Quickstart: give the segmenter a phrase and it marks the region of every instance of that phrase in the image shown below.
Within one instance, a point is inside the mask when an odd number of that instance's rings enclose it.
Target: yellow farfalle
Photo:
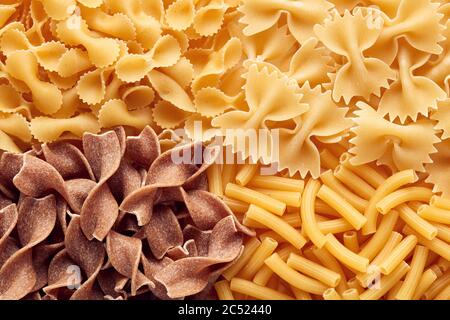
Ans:
[[[16,51],[21,50],[28,50],[34,53],[38,61],[40,66],[49,71],[57,71],[60,65],[60,61],[63,55],[67,53],[67,49],[62,43],[53,41],[47,42],[37,46],[32,45],[24,32],[17,29],[9,29],[2,34],[0,42],[0,48],[6,56],[7,56]]]
[[[415,75],[415,70],[423,65],[429,59],[429,55],[413,51],[402,45],[399,49],[398,57],[397,55],[399,79],[391,84],[390,88],[385,92],[380,101],[378,109],[381,115],[388,115],[392,122],[398,117],[403,124],[410,117],[414,122],[420,114],[428,117],[429,109],[436,109],[438,100],[446,98],[446,93],[435,83],[429,78]]]
[[[169,35],[165,35],[157,41],[150,52],[143,54],[133,54],[127,55],[121,58],[116,65],[116,72],[119,78],[125,82],[131,83],[139,81],[145,77],[149,72],[155,68],[172,66],[179,60],[181,52],[178,42],[175,38]]]
[[[120,50],[120,44],[117,40],[108,38],[102,37],[88,29],[88,26],[85,21],[80,18],[78,21],[65,20],[58,23],[56,31],[58,38],[64,43],[71,46],[82,46],[87,50],[90,60],[96,67],[101,68],[107,67],[111,65],[119,58]]]
[[[251,149],[238,150],[239,145],[235,143],[239,134],[245,134],[248,129],[256,130],[261,129],[265,130],[269,129],[269,122],[275,123],[271,126],[276,128],[277,123],[292,119],[304,113],[308,110],[308,105],[301,102],[302,95],[296,82],[291,80],[278,71],[270,71],[265,65],[260,69],[257,64],[251,64],[245,77],[246,81],[244,88],[246,101],[248,105],[248,110],[233,110],[217,117],[212,120],[212,126],[224,130],[229,129],[241,129],[243,132],[232,130],[226,138],[226,143],[231,144],[235,152],[241,153],[244,158],[250,157],[254,160],[259,159],[265,150]]]
[[[299,90],[303,95],[302,101],[310,106],[308,111],[299,116],[294,119],[295,125],[295,129],[281,129],[279,145],[280,155],[279,170],[287,169],[291,176],[299,172],[302,178],[309,174],[314,178],[319,178],[321,167],[319,149],[314,139],[328,143],[338,143],[351,127],[353,123],[351,119],[346,117],[349,108],[341,108],[336,105],[331,96],[331,91],[321,92],[320,85],[312,89],[308,82]]]
[[[450,179],[447,178],[450,176],[450,139],[447,139],[436,145],[437,152],[431,156],[432,162],[426,165],[426,170],[428,174],[428,179],[427,177],[426,182],[433,184],[433,191],[438,193],[442,193],[442,196],[448,198],[450,197]]]
[[[34,105],[44,114],[52,114],[59,110],[62,104],[62,93],[54,84],[40,80],[38,73],[38,61],[32,52],[20,50],[14,52],[9,55],[6,61],[6,70],[10,76],[25,83],[31,92]]]
[[[406,0],[402,0],[396,13],[395,17],[391,18],[382,12],[378,11],[380,17],[383,21],[383,27],[379,36],[375,44],[367,50],[367,55],[378,58],[390,65],[394,60],[397,54],[399,46],[398,39],[403,38],[414,48],[420,51],[432,54],[438,54],[442,52],[442,48],[438,42],[444,40],[442,33],[445,27],[440,24],[442,14],[438,14],[439,3],[432,2],[431,0],[418,0],[412,1]]]
[[[34,137],[41,142],[53,142],[66,132],[68,132],[80,138],[85,132],[98,133],[101,128],[96,117],[91,113],[83,113],[72,118],[60,119],[56,119],[48,117],[38,117],[31,120],[30,125],[30,129],[33,136]]]
[[[439,101],[437,105],[437,110],[429,117],[432,119],[438,122],[435,128],[438,130],[443,130],[442,139],[449,139],[450,137],[450,98],[446,98],[445,100]]]
[[[99,112],[99,122],[102,128],[112,128],[118,126],[127,126],[135,128],[141,130],[148,125],[153,125],[151,109],[149,108],[144,108],[136,110],[129,111],[126,104],[121,100],[110,100],[104,104],[101,108]]]
[[[329,16],[329,10],[334,7],[329,1],[323,0],[300,0],[296,1],[290,0],[285,1],[281,0],[244,0],[239,10],[244,14],[240,22],[246,25],[243,31],[246,36],[250,36],[268,29],[277,23],[284,12],[287,16],[287,24],[290,31],[297,40],[302,43],[313,35],[313,28],[315,24],[322,23],[324,19]]]
[[[349,141],[354,145],[349,151],[355,155],[351,160],[352,165],[359,165],[376,161],[382,164],[389,164],[391,161],[397,170],[402,170],[411,169],[422,172],[425,171],[424,164],[433,162],[429,156],[437,151],[433,145],[441,141],[436,134],[433,122],[424,119],[408,124],[402,125],[393,123],[385,119],[370,106],[361,102],[356,105],[361,109],[355,112],[357,117],[354,120],[357,126],[352,129],[355,136]]]
[[[18,153],[22,152],[22,150],[16,143],[13,139],[17,139],[21,141],[26,143],[30,143],[32,138],[30,131],[29,124],[26,119],[22,116],[18,114],[6,114],[0,112],[0,150]]]
[[[368,100],[373,93],[377,96],[381,94],[380,89],[389,87],[388,80],[392,80],[396,78],[395,72],[386,64],[381,60],[364,56],[364,51],[374,45],[381,31],[381,28],[371,27],[368,16],[364,16],[361,10],[357,10],[352,14],[347,10],[342,17],[335,12],[332,19],[325,22],[324,25],[316,25],[314,30],[320,41],[329,49],[335,53],[345,57],[347,61],[338,71],[334,80],[333,99],[338,102],[342,97],[347,104],[354,97],[362,97]]]

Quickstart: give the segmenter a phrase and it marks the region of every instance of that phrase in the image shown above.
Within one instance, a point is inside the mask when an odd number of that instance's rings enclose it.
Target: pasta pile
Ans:
[[[340,148],[333,148],[334,154],[327,149],[321,152],[325,169],[318,180],[311,178],[304,180],[282,176],[258,176],[258,165],[250,164],[240,166],[228,165],[213,165],[208,170],[209,190],[220,196],[246,226],[257,230],[257,237],[247,238],[242,256],[228,269],[222,273],[223,278],[214,285],[220,299],[229,300],[235,299],[328,300],[429,299],[450,300],[450,199],[433,194],[431,186],[418,179],[415,172],[410,169],[391,174],[386,169],[373,164],[354,166],[349,162],[350,156],[346,151],[337,158]]]
[[[154,131],[147,126],[138,136],[126,136],[123,128],[119,127],[100,135],[84,134],[80,147],[78,142],[62,141],[43,145],[41,149],[22,154],[4,153],[0,160],[0,299],[42,299],[46,300],[63,299],[81,300],[92,299],[180,299],[188,296],[196,298],[208,297],[212,285],[219,274],[242,253],[242,234],[250,236],[255,234],[239,223],[230,210],[219,198],[207,192],[205,171],[209,165],[175,164],[170,160],[173,153],[194,148],[192,143],[161,153],[160,145],[165,139],[159,140]]]
[[[4,0],[0,5],[0,149],[5,167],[0,167],[0,191],[13,202],[16,189],[29,198],[30,213],[37,206],[59,204],[45,188],[54,189],[75,212],[67,230],[82,243],[81,235],[103,242],[117,222],[119,209],[134,216],[138,226],[148,225],[159,188],[165,188],[161,202],[183,203],[186,212],[175,212],[181,216],[190,214],[195,226],[196,248],[179,231],[161,229],[167,238],[155,257],[179,268],[177,262],[188,260],[198,278],[176,278],[166,274],[153,281],[153,264],[143,274],[158,290],[157,282],[165,287],[159,298],[180,298],[208,291],[217,276],[240,255],[242,234],[249,236],[240,259],[226,271],[215,287],[220,298],[281,298],[360,299],[400,298],[450,299],[450,220],[450,2],[444,0]],[[168,152],[181,141],[192,140],[188,148],[211,145],[219,136],[226,151],[247,165],[240,167],[231,164],[181,168],[170,162]],[[20,250],[7,257],[31,270],[29,252],[53,235],[51,223],[38,233],[20,229],[13,207],[7,207],[5,228],[0,228],[0,244],[6,246],[14,227]],[[107,251],[117,283],[104,283],[102,296],[117,298],[125,279],[131,279],[132,295],[137,294],[141,276],[135,264],[140,250],[135,238],[126,242],[119,233],[115,239],[132,252],[133,270],[117,266]],[[65,244],[61,264],[71,258],[88,276],[81,293],[56,289],[63,296],[91,295],[97,275],[105,252],[98,248],[88,264]],[[14,185],[20,168],[30,160],[44,157],[53,175],[59,172],[54,185]],[[143,176],[123,159],[154,154],[156,133],[164,153],[158,157],[164,166],[149,174],[145,186],[138,186]],[[13,276],[4,288],[0,280],[0,296],[21,297],[44,287],[32,281],[17,295]],[[115,137],[115,163],[98,164],[88,160],[105,148],[109,136]],[[126,136],[149,154],[126,154],[122,143]],[[207,222],[194,219],[210,206],[216,208]],[[276,168],[277,174],[265,177],[256,171],[269,165]],[[256,133],[256,146],[241,143],[248,132]],[[59,248],[53,241],[51,249],[41,245],[46,253]],[[140,133],[154,138],[135,141]],[[241,217],[241,223],[234,219],[230,208]],[[88,149],[94,139],[100,150]],[[137,166],[158,162],[154,157]],[[88,180],[68,183],[81,175]],[[193,186],[193,176],[200,179],[202,184]],[[267,150],[277,148],[279,159]],[[83,214],[82,208],[90,208],[94,214]],[[173,213],[167,225],[176,226]],[[205,170],[211,194],[206,192]],[[201,189],[198,194],[188,195],[191,189]],[[130,175],[130,184],[120,183]],[[167,246],[177,250],[168,254]],[[49,282],[58,283],[58,275]],[[205,249],[209,240],[211,253]]]

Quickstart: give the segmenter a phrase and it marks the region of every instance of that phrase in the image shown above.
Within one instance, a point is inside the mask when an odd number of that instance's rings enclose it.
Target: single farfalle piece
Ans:
[[[57,25],[56,30],[57,37],[64,43],[71,46],[83,46],[87,51],[90,59],[95,66],[99,68],[103,68],[112,65],[119,58],[120,50],[120,45],[117,40],[100,36],[89,29],[87,24],[83,19],[80,18],[75,21],[69,20],[60,21]]]
[[[148,53],[142,54],[130,54],[123,57],[117,62],[115,69],[118,76],[123,82],[131,83],[139,81],[145,77],[152,69],[163,67],[169,67],[175,65],[180,58],[181,54],[181,49],[177,39],[170,35],[164,35],[159,39]]]
[[[151,107],[150,109],[149,107],[136,110],[128,110],[127,106],[125,102],[121,100],[110,100],[101,107],[98,116],[99,122],[102,128],[112,128],[118,126],[126,126],[142,130],[148,125],[152,125],[153,124]]]
[[[383,60],[390,65],[394,60],[398,52],[399,45],[398,40],[403,37],[414,49],[432,54],[440,54],[442,51],[442,46],[438,43],[445,39],[443,35],[444,26],[439,23],[443,15],[438,12],[440,4],[429,0],[415,0],[417,1],[402,0],[397,10],[395,17],[391,18],[379,10],[372,9],[372,16],[383,21],[383,27],[379,36],[375,44],[367,50],[367,55],[373,57]]]
[[[353,146],[349,151],[355,155],[351,160],[352,165],[359,165],[372,162],[377,161],[383,164],[393,164],[397,170],[402,170],[411,169],[422,172],[425,171],[424,164],[433,162],[429,156],[437,151],[433,144],[439,143],[440,139],[437,137],[433,122],[426,120],[419,120],[413,123],[402,125],[393,123],[385,119],[370,106],[361,102],[356,104],[361,110],[355,111],[356,117],[354,120],[357,126],[352,129],[355,136],[350,141]]]
[[[191,86],[194,93],[204,87],[214,87],[218,85],[221,78],[225,73],[240,62],[242,55],[242,44],[238,37],[232,37],[221,46],[215,47],[211,49],[194,49],[187,52],[187,57],[193,65],[194,69],[194,78]]]
[[[289,30],[297,40],[298,42],[302,43],[311,36],[313,35],[313,29],[314,25],[320,23],[329,16],[329,11],[334,5],[328,1],[324,0],[304,0],[294,1],[290,0],[286,1],[278,0],[245,0],[238,10],[244,15],[240,20],[245,26],[244,33],[247,37],[266,30],[270,28],[278,22],[284,12],[287,17],[287,23]]]
[[[268,124],[271,123],[271,128],[278,128],[277,123],[289,120],[301,115],[308,110],[308,105],[301,102],[302,94],[296,82],[291,80],[281,73],[273,70],[269,71],[268,67],[262,66],[260,69],[257,64],[251,64],[245,77],[246,81],[244,88],[246,101],[248,105],[248,110],[235,110],[227,112],[217,117],[212,120],[212,125],[223,130],[229,129],[225,137],[225,143],[232,145],[233,151],[241,154],[244,159],[250,157],[255,161],[261,158],[266,162],[271,162],[271,153],[268,149],[272,149],[272,144]],[[250,148],[245,148],[246,143],[238,142],[238,140],[245,139],[251,139],[253,135],[257,141],[252,141]],[[265,139],[269,138],[265,146],[259,146],[261,135],[265,135]]]
[[[319,41],[313,37],[304,42],[302,46],[294,53],[290,61],[288,76],[296,80],[301,86],[308,81],[312,87],[330,81],[328,74],[334,71],[333,60],[326,48],[319,46]]]
[[[197,8],[193,22],[193,28],[199,35],[204,36],[211,36],[217,33],[220,29],[223,23],[225,13],[228,9],[228,5],[222,0],[209,0],[207,4]]]
[[[286,68],[290,58],[297,48],[297,41],[289,32],[287,25],[279,26],[276,24],[270,28],[264,31],[251,36],[245,36],[242,31],[242,25],[235,23],[231,23],[228,27],[231,35],[237,37],[241,40],[243,55],[248,59],[268,62],[275,65],[280,69]]]
[[[30,127],[31,132],[34,138],[41,142],[52,142],[58,139],[66,132],[68,132],[79,138],[86,132],[96,133],[100,131],[100,126],[96,117],[91,113],[85,112],[87,113],[82,113],[71,118],[63,119],[58,119],[47,117],[37,117],[31,120]]]
[[[426,182],[433,184],[433,192],[441,192],[443,197],[450,197],[450,181],[448,178],[450,174],[450,139],[447,139],[436,145],[437,152],[431,156],[432,162],[426,165],[426,171],[428,175]]]
[[[437,109],[437,101],[447,97],[446,92],[430,79],[422,76],[415,75],[416,70],[427,62],[430,56],[413,50],[405,46],[400,46],[397,58],[399,71],[399,79],[392,83],[389,89],[383,94],[378,107],[378,111],[382,116],[389,115],[390,120],[393,121],[397,118],[403,123],[409,118],[415,122],[420,114],[427,117],[430,109]]]
[[[10,76],[25,83],[31,92],[33,101],[33,103],[39,111],[45,114],[51,114],[56,112],[62,107],[62,93],[54,84],[43,81],[39,78],[39,68],[38,61],[32,52],[22,50],[11,53],[6,60],[6,70]]]
[[[191,26],[194,20],[195,14],[195,5],[193,0],[177,0],[172,2],[168,7],[165,13],[165,19],[169,27],[175,30],[184,30]]]
[[[0,150],[17,153],[22,153],[22,148],[18,146],[17,142],[21,141],[25,143],[30,143],[32,139],[29,122],[25,118],[19,114],[9,114],[0,112]]]
[[[438,122],[435,128],[435,129],[444,131],[443,132],[442,137],[442,139],[449,139],[450,137],[450,98],[447,98],[437,103],[437,110],[429,117],[432,119]]]
[[[346,117],[349,108],[338,107],[332,98],[330,91],[322,92],[319,85],[312,89],[308,82],[300,89],[303,96],[302,102],[306,103],[310,106],[308,111],[294,119],[295,125],[294,129],[280,129],[279,151],[281,156],[279,166],[279,170],[288,169],[291,176],[298,172],[304,178],[309,172],[314,179],[319,177],[321,167],[319,150],[315,140],[327,143],[337,143],[346,135],[353,124],[352,120]]]
[[[379,59],[364,56],[364,51],[373,46],[381,32],[381,25],[379,28],[371,26],[369,16],[364,16],[361,10],[356,10],[352,13],[346,11],[342,17],[335,12],[332,19],[326,20],[324,25],[316,25],[314,28],[315,33],[321,42],[329,49],[335,53],[345,57],[347,62],[338,69],[334,82],[333,99],[338,102],[342,97],[347,104],[354,97],[362,97],[367,101],[373,93],[379,97],[381,88],[388,88],[389,84],[388,80],[394,80],[396,76],[395,72],[390,69],[388,65]]]
[[[32,105],[22,97],[22,96],[14,87],[9,84],[2,84],[0,87],[0,112],[7,113],[17,113],[22,115],[28,119],[32,118],[31,117],[31,113]]]
[[[96,69],[87,73],[80,77],[77,83],[76,88],[77,93],[80,99],[85,103],[91,105],[95,105],[101,103],[104,99],[106,95],[107,82],[112,77],[113,69],[111,68],[107,68],[103,69]]]

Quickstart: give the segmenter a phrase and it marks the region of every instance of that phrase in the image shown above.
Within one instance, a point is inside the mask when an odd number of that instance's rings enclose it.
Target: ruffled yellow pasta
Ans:
[[[433,183],[433,192],[441,192],[444,197],[450,197],[450,182],[447,178],[450,173],[450,139],[447,139],[442,142],[436,145],[437,152],[431,156],[432,163],[427,164],[425,168],[429,175],[425,182]]]
[[[142,130],[144,128],[148,125],[152,125],[153,123],[152,116],[150,108],[146,108],[130,111],[128,109],[126,104],[121,100],[110,100],[104,104],[101,108],[99,112],[98,119],[101,126],[105,128],[109,128],[117,126],[128,126]]]
[[[397,170],[413,169],[419,171],[425,171],[424,164],[433,162],[429,155],[436,152],[434,145],[440,141],[433,127],[433,123],[427,120],[419,120],[414,123],[404,125],[400,125],[387,121],[379,114],[369,106],[364,103],[358,103],[359,110],[355,112],[357,116],[354,120],[358,126],[352,129],[355,137],[349,141],[355,146],[348,150],[356,156],[349,161],[353,164],[358,165],[365,164],[375,160],[383,164],[389,164],[391,161]]]
[[[85,132],[98,133],[101,127],[96,117],[91,113],[83,113],[74,117],[66,119],[55,119],[48,117],[37,117],[30,121],[30,129],[33,136],[41,142],[52,142],[58,139],[63,133],[68,132],[73,134],[78,137],[81,137]]]
[[[389,68],[389,65],[378,59],[365,57],[363,52],[373,46],[381,32],[381,28],[370,28],[369,16],[364,16],[362,10],[357,10],[352,13],[346,11],[342,17],[338,13],[334,13],[331,20],[326,20],[324,25],[316,25],[314,28],[315,33],[319,39],[328,48],[332,51],[345,57],[347,61],[338,71],[334,80],[333,99],[338,102],[342,97],[347,104],[354,96],[360,96],[368,100],[372,94],[380,96],[380,89],[389,87],[388,80],[396,79],[394,71]]]
[[[322,94],[320,87],[311,88],[308,82],[299,90],[303,95],[302,101],[309,105],[309,110],[303,114],[293,119],[296,125],[295,130],[281,129],[280,134],[280,148],[279,152],[283,155],[280,159],[280,169],[288,169],[290,174],[293,175],[297,172],[304,178],[309,172],[313,178],[317,178],[320,174],[320,157],[318,148],[313,141],[316,139],[325,143],[338,142],[346,132],[352,125],[352,121],[345,116],[348,110],[345,108],[338,108],[332,99],[330,90]],[[298,161],[298,154],[302,154],[302,161]]]

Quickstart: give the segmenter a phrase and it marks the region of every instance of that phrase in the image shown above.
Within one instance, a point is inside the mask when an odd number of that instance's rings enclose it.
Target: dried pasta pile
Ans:
[[[221,136],[226,149],[249,165],[212,165],[207,171],[210,192],[219,195],[236,214],[245,214],[239,223],[219,199],[202,189],[201,195],[222,206],[213,219],[220,217],[249,237],[240,260],[224,273],[216,288],[220,297],[261,298],[441,298],[450,299],[450,218],[450,4],[448,0],[47,0],[4,0],[0,5],[0,148],[3,158],[19,159],[31,149],[39,159],[46,150],[63,164],[51,163],[62,177],[54,188],[79,217],[79,227],[88,239],[105,240],[117,218],[103,214],[111,203],[116,213],[118,200],[124,214],[131,212],[140,227],[153,221],[147,214],[154,204],[140,201],[156,195],[155,187],[167,187],[165,170],[157,170],[149,187],[125,197],[140,182],[137,172],[131,185],[119,183],[130,172],[126,163],[110,171],[79,159],[86,150],[69,146],[96,134],[136,136],[148,126],[163,137],[180,128],[196,144],[208,145],[214,136]],[[198,292],[183,291],[191,285],[179,280],[157,278],[166,288],[161,297],[179,298],[197,293],[216,278],[222,269],[204,265],[198,269],[215,269],[191,286]],[[184,187],[189,179],[184,170],[174,169],[173,185],[165,200],[184,203],[192,217],[199,208],[190,208]],[[210,256],[198,248],[197,254],[222,267],[239,256],[237,241],[228,244],[220,243]],[[0,191],[16,203],[17,187],[12,182],[22,163],[12,160],[0,175],[6,175]],[[22,262],[41,240],[17,231],[21,249],[11,256]],[[89,185],[78,182],[68,185],[78,190],[76,199],[71,199],[65,181],[79,164],[87,170]],[[186,254],[190,243],[174,232],[166,249],[177,248],[176,254]],[[100,264],[85,266],[68,247],[66,256],[80,264],[89,279],[96,279]],[[14,223],[14,209],[3,213],[7,220],[0,243],[6,243]],[[136,288],[139,273],[134,269],[116,275],[119,282],[126,276]],[[272,176],[258,176],[257,170],[271,163],[279,172]],[[116,298],[123,288],[108,282],[104,295]],[[256,132],[256,146],[239,143],[247,132]],[[44,201],[36,185],[19,193]],[[92,221],[83,218],[82,205],[93,209]],[[47,150],[53,143],[65,145],[57,155]],[[199,229],[212,231],[219,222],[214,219]],[[231,248],[232,254],[224,257],[220,246]],[[269,149],[276,146],[280,158],[275,160]],[[109,198],[103,198],[107,179],[110,190]],[[165,139],[167,150],[178,142]],[[248,227],[258,230],[258,238],[253,237]],[[0,296],[11,289],[8,281]],[[117,145],[116,157],[125,149]],[[267,133],[278,131],[278,140]],[[43,225],[49,236],[54,229]],[[98,262],[104,252],[98,248]],[[0,273],[10,274],[4,265]]]
[[[338,147],[333,147],[332,152],[326,148],[321,154],[326,168],[318,180],[311,178],[306,181],[277,175],[273,176],[259,176],[257,165],[213,165],[208,169],[209,189],[221,197],[245,225],[258,231],[257,237],[249,238],[245,244],[245,250],[236,263],[222,274],[223,278],[214,285],[220,299],[277,299],[322,300],[433,299],[450,300],[450,199],[441,197],[433,193],[431,187],[419,179],[413,170],[406,170],[390,175],[387,169],[372,164],[354,166],[349,163],[349,154]]]
[[[161,153],[160,142],[153,129],[146,127],[139,136],[126,136],[123,128],[119,127],[100,135],[84,134],[82,143],[65,141],[42,145],[41,149],[18,155],[5,152],[0,159],[0,181],[2,188],[0,195],[0,299],[145,299],[179,299],[189,296],[199,298],[208,297],[212,285],[219,274],[240,255],[242,248],[242,234],[255,234],[240,224],[222,201],[207,191],[205,171],[209,165],[175,164],[171,161],[172,153],[192,149],[196,145],[189,144]]]

